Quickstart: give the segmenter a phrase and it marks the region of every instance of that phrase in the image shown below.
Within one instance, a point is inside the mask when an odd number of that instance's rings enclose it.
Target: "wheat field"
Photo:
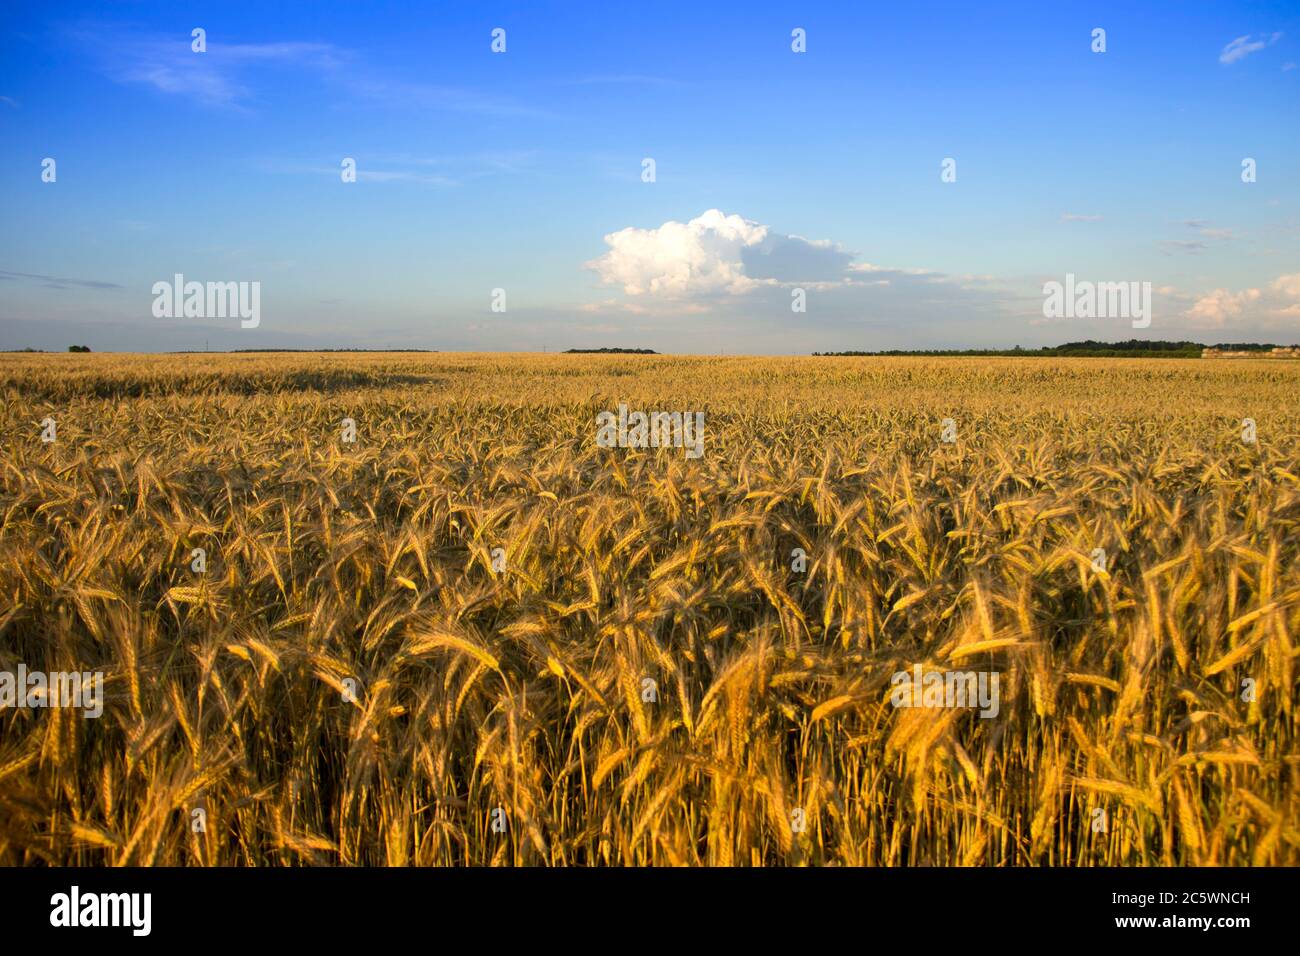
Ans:
[[[102,671],[103,716],[61,707],[0,709],[0,865],[1279,865],[1300,863],[1295,641],[1300,637],[1300,362],[1092,359],[786,358],[443,354],[110,356],[0,355],[0,670]],[[704,451],[597,447],[595,416],[618,407],[706,412]],[[999,712],[894,707],[891,676],[918,666],[1000,674]]]

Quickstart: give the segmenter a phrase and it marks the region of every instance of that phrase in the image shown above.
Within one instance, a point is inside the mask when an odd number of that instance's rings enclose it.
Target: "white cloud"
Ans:
[[[1188,319],[1195,323],[1211,326],[1223,326],[1231,319],[1239,319],[1247,308],[1260,300],[1261,294],[1260,289],[1252,288],[1234,293],[1221,287],[1201,296],[1186,313]]]
[[[1300,273],[1278,277],[1271,285],[1271,289],[1280,295],[1300,302]]]
[[[656,228],[644,229],[629,227],[603,237],[609,251],[584,265],[597,273],[605,284],[620,285],[627,295],[649,295],[677,298],[716,295],[741,295],[762,287],[801,282],[831,282],[843,280],[853,256],[832,243],[773,232],[768,226],[712,208],[688,222],[669,221]]]
[[[881,266],[862,261],[833,241],[807,239],[713,208],[688,222],[670,221],[653,228],[628,228],[605,235],[606,253],[584,264],[606,284],[619,287],[622,294],[579,307],[583,317],[620,326],[630,341],[654,341],[661,350],[804,352],[820,349],[934,347],[971,342],[972,335],[999,344],[1013,326],[1028,331],[1011,310],[1031,302],[1040,311],[1041,296],[1022,294],[987,276],[950,274],[927,269]],[[803,311],[794,310],[795,288],[804,290]]]
[[[1041,283],[1014,277],[951,273],[907,266],[883,266],[859,259],[834,242],[789,235],[744,217],[712,209],[686,222],[671,221],[654,228],[628,228],[604,236],[607,252],[585,264],[608,285],[620,286],[623,295],[582,305],[583,318],[619,325],[631,335],[650,337],[668,351],[680,351],[682,342],[713,342],[714,348],[731,348],[738,339],[749,349],[795,351],[851,347],[866,348],[1004,346],[1018,341],[1050,345],[1053,335],[1100,338],[1128,336],[1128,322],[1071,324],[1067,334],[1059,321],[1042,319]],[[1196,330],[1226,330],[1249,337],[1296,331],[1300,312],[1300,272],[1249,288],[1183,292],[1169,284],[1159,284],[1154,311],[1169,335],[1193,334]],[[1196,218],[1181,222],[1196,238],[1168,241],[1165,248],[1194,252],[1234,239],[1233,231]],[[806,311],[792,311],[791,288],[806,290]]]
[[[1224,47],[1219,57],[1220,64],[1231,64],[1240,60],[1252,53],[1271,45],[1281,38],[1282,34],[1278,31],[1270,35],[1262,34],[1252,39],[1251,35],[1244,35],[1233,40]]]
[[[1233,324],[1254,323],[1267,326],[1290,325],[1300,313],[1300,273],[1280,276],[1264,289],[1250,288],[1235,292],[1220,287],[1201,295],[1185,313],[1186,318],[1196,326],[1218,328]]]

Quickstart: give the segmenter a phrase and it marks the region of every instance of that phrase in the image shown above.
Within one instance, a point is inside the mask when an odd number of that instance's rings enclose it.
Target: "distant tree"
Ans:
[[[68,352],[81,353],[88,353],[92,351],[88,346],[80,345],[73,345],[68,347]]]
[[[588,349],[574,348],[566,350],[566,354],[628,354],[649,355],[658,354],[654,350],[641,348],[619,348],[604,347]]]

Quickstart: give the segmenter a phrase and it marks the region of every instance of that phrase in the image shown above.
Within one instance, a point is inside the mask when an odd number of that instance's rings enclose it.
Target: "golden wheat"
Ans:
[[[106,702],[98,720],[61,708],[0,710],[0,864],[128,865],[463,864],[1267,865],[1300,863],[1295,635],[1300,634],[1300,369],[1283,363],[1176,360],[765,359],[450,355],[16,356],[0,356],[0,670],[103,671]],[[705,454],[596,447],[594,416],[617,405],[706,411]],[[894,708],[890,676],[915,665],[993,670],[1002,676],[1000,713]],[[956,420],[957,441],[940,442],[942,419]],[[355,420],[357,442],[340,441],[341,419]],[[1241,441],[1242,418],[1257,422],[1257,442]],[[44,418],[57,421],[57,441],[40,441]],[[192,549],[206,550],[207,571],[191,571]]]

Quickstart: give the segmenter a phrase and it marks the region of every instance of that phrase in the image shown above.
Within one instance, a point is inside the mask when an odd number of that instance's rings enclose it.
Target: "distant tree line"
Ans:
[[[573,348],[565,350],[565,354],[659,354],[655,351],[650,349],[616,348],[607,348],[589,349],[583,349]]]
[[[1217,344],[1209,347],[1221,351],[1260,351],[1265,352],[1280,347],[1272,344],[1242,343],[1238,344]]]
[[[1200,357],[1202,350],[1208,347],[1226,351],[1269,351],[1277,346],[1270,344],[1223,344],[1208,346],[1198,342],[1130,339],[1126,341],[1110,343],[1093,340],[1071,342],[1056,346],[1027,349],[1017,346],[1012,349],[916,350],[813,352],[817,356],[1023,356],[1048,357],[1058,356],[1079,357]]]

